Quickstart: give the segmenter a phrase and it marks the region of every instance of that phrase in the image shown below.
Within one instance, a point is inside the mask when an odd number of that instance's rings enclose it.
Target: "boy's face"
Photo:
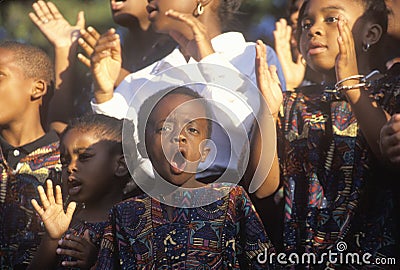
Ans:
[[[333,69],[335,65],[336,58],[339,52],[338,40],[339,34],[337,22],[339,15],[343,16],[354,33],[355,44],[362,43],[358,40],[357,33],[353,27],[356,21],[364,12],[364,8],[360,1],[317,0],[310,0],[306,8],[303,17],[299,18],[302,28],[297,31],[301,31],[300,42],[300,51],[311,68],[319,72],[325,73]]]
[[[6,125],[16,121],[24,116],[24,112],[30,103],[31,93],[34,86],[35,80],[31,78],[26,77],[23,69],[14,59],[14,54],[11,50],[0,48],[0,125]]]
[[[204,105],[199,101],[183,94],[170,94],[160,100],[160,101],[154,108],[149,117],[145,137],[147,153],[155,169],[159,175],[169,182],[178,186],[189,187],[194,179],[199,162],[204,161],[209,151],[207,147],[204,146],[208,131],[208,122]]]
[[[112,191],[114,186],[119,184],[114,181],[115,164],[118,154],[112,154],[112,144],[106,140],[100,140],[94,131],[88,132],[83,132],[76,129],[71,129],[62,138],[60,146],[60,157],[62,165],[62,176],[64,187],[68,192],[72,200],[79,202],[92,202],[106,197],[105,195]]]

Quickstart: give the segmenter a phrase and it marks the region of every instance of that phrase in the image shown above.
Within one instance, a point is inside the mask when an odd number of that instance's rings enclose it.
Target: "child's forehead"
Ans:
[[[203,100],[186,94],[178,93],[172,93],[166,95],[162,97],[156,105],[155,107],[156,111],[159,111],[160,109],[174,111],[180,111],[184,110],[185,111],[189,110],[194,111],[195,107],[198,111],[199,107],[202,107],[205,111],[205,106]]]

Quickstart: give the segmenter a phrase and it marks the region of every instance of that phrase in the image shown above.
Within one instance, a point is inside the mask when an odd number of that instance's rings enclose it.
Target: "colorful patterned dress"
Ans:
[[[284,212],[284,245],[287,253],[313,253],[318,255],[329,250],[336,253],[340,244],[346,243],[345,252],[371,253],[375,258],[385,256],[394,257],[396,250],[398,231],[394,200],[396,190],[391,185],[393,176],[376,160],[360,131],[359,126],[349,104],[339,94],[326,91],[320,85],[304,87],[294,92],[288,92],[284,104],[284,115],[281,128],[280,144],[283,148],[281,152],[285,207]],[[370,89],[371,97],[375,99],[387,109],[393,106],[396,89],[399,85],[399,79],[385,77],[381,81],[373,83]],[[307,265],[314,269],[324,269],[326,265]],[[298,269],[306,269],[305,264]]]
[[[190,208],[173,208],[172,219],[168,218],[166,206],[154,199],[144,195],[129,199],[115,206],[112,210],[110,220],[110,225],[106,228],[100,251],[96,269],[269,269],[267,264],[262,265],[257,262],[258,254],[270,253],[274,251],[269,239],[266,234],[261,221],[244,189],[238,186],[234,187],[223,184],[213,184],[214,189],[223,191],[232,188],[228,194],[211,204],[202,207]]]
[[[20,160],[15,170],[8,165],[4,158],[2,150],[0,148],[0,219],[1,223],[0,230],[0,263],[1,269],[14,269],[15,265],[26,266],[32,258],[37,246],[40,244],[41,236],[44,232],[44,228],[41,224],[41,220],[34,210],[31,204],[31,199],[34,198],[39,201],[37,187],[45,182],[46,179],[51,178],[54,182],[59,182],[61,178],[61,166],[59,156],[59,143],[55,142],[36,149]]]

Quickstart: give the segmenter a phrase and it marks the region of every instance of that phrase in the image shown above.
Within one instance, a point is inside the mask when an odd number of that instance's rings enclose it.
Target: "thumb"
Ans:
[[[91,242],[89,231],[87,228],[84,232],[83,239],[84,239],[89,242]]]
[[[77,25],[80,29],[84,29],[85,27],[85,20],[84,13],[83,11],[79,11],[78,15],[77,16],[77,20],[76,27]]]
[[[67,218],[70,220],[72,220],[72,217],[74,212],[76,208],[76,202],[70,202],[68,205],[66,213]]]

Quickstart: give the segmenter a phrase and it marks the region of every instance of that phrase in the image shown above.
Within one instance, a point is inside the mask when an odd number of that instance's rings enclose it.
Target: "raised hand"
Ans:
[[[394,114],[390,119],[383,127],[380,134],[380,148],[383,156],[390,161],[393,165],[400,165],[400,114]]]
[[[46,2],[39,0],[32,5],[34,12],[30,12],[29,16],[33,22],[39,29],[52,45],[56,47],[69,47],[78,39],[79,35],[79,31],[85,27],[85,22],[84,15],[83,11],[80,11],[77,16],[77,20],[76,25],[70,25],[65,19],[54,4],[51,2]]]
[[[84,35],[79,39],[79,43],[86,51],[89,55],[91,48],[93,48],[90,58],[90,63],[94,85],[94,96],[97,103],[102,103],[110,100],[113,96],[114,87],[115,83],[118,78],[122,62],[120,40],[119,36],[113,28],[112,28],[98,38],[96,44],[92,47],[93,41],[97,38],[93,35],[93,31],[90,35]],[[84,62],[84,56],[80,54],[78,58]]]
[[[338,19],[338,24],[339,35],[338,39],[339,49],[339,53],[336,59],[336,64],[335,68],[336,72],[336,76],[337,82],[350,76],[357,75],[358,73],[357,59],[353,36],[350,28],[347,22],[341,14]],[[359,82],[350,81],[344,82],[343,85],[353,85]]]
[[[203,23],[202,23],[196,18],[191,14],[187,14],[181,13],[177,11],[172,10],[168,10],[166,13],[167,16],[173,19],[180,21],[184,23],[192,29],[193,37],[192,39],[189,39],[181,33],[177,31],[170,31],[169,35],[179,44],[182,51],[184,55],[188,55],[198,61],[209,55],[214,53],[214,50],[211,44],[211,40],[207,33],[207,30]]]
[[[278,115],[281,105],[283,101],[283,96],[281,87],[280,82],[278,76],[276,72],[276,67],[272,65],[268,67],[268,65],[266,61],[267,57],[267,52],[265,44],[259,39],[256,43],[256,57],[255,61],[257,82],[258,87],[263,96],[266,101],[270,111],[272,115],[276,118]]]
[[[294,89],[301,85],[301,84],[304,79],[306,68],[306,64],[301,54],[298,55],[296,62],[293,62],[291,47],[292,29],[287,23],[286,19],[281,19],[276,22],[276,28],[274,32],[273,31],[275,42],[275,48],[277,55],[282,67],[283,72],[285,77],[287,89]]]
[[[63,261],[62,265],[66,267],[78,267],[81,269],[89,269],[95,264],[97,257],[98,252],[98,248],[91,242],[88,229],[87,231],[86,229],[83,236],[66,235],[66,237],[58,242],[59,246],[56,251],[58,255],[64,255],[72,257],[77,260],[71,261]]]
[[[56,185],[56,193],[54,198],[53,189],[53,185],[51,180],[46,180],[46,185],[47,183],[46,194],[42,186],[38,187],[39,196],[42,204],[42,208],[34,198],[31,202],[34,208],[41,218],[44,224],[49,237],[54,240],[60,239],[62,235],[66,232],[72,219],[73,214],[76,208],[76,203],[74,202],[69,203],[68,207],[66,212],[64,212],[63,205],[62,195],[60,186]]]
[[[90,26],[86,29],[88,30],[82,29],[80,30],[81,37],[78,41],[79,44],[86,54],[86,56],[80,53],[78,55],[78,59],[89,68],[91,67],[90,58],[94,51],[94,48],[101,35],[100,34],[97,30]]]

